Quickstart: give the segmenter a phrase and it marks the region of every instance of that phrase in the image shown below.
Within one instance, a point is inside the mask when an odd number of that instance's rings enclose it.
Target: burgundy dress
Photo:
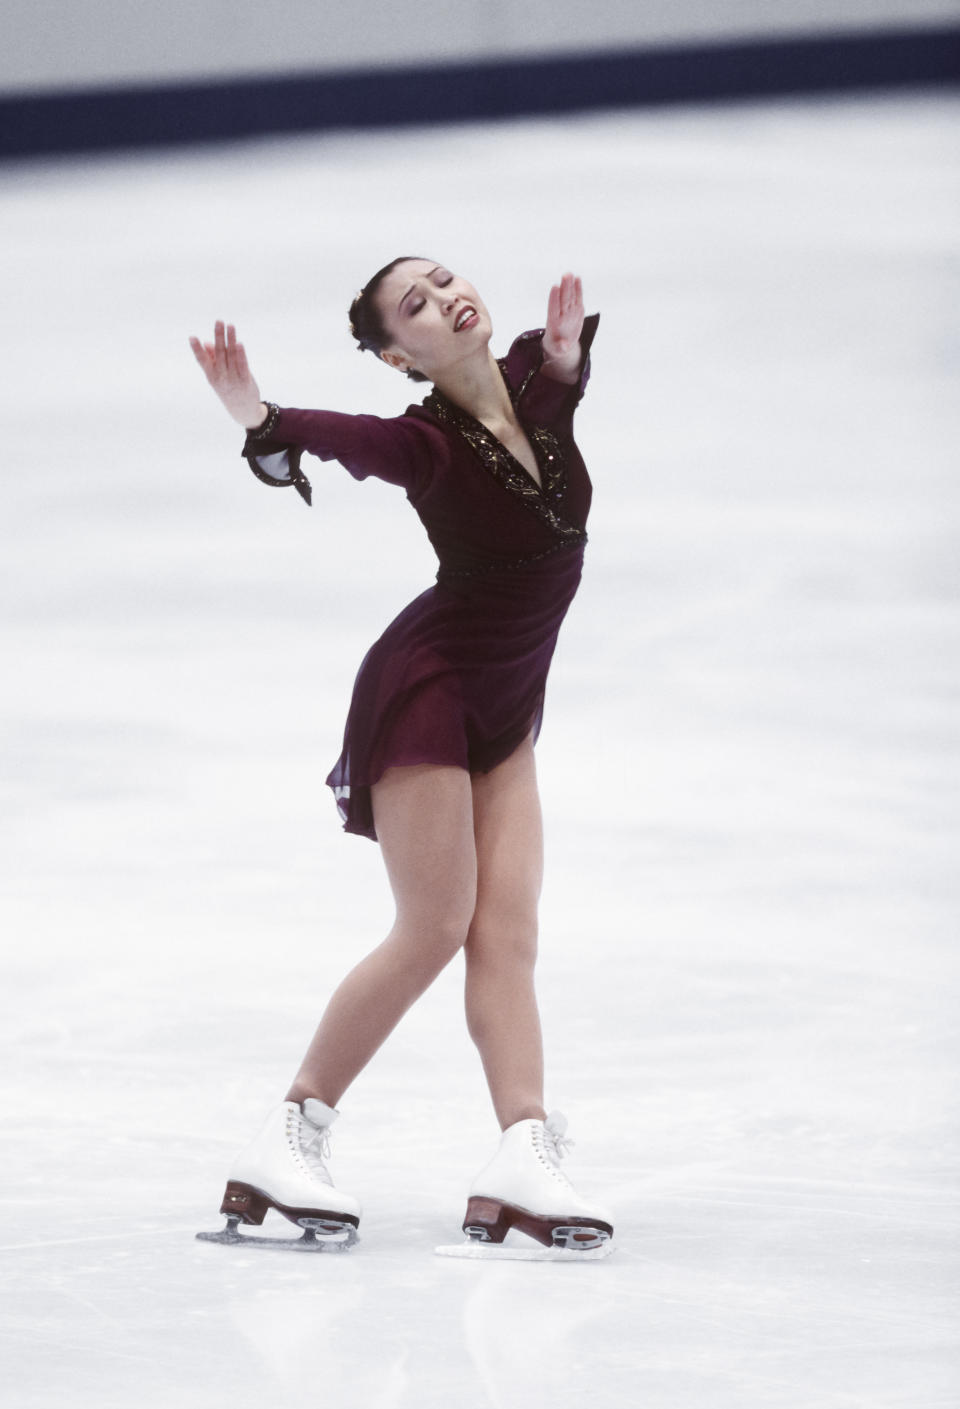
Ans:
[[[509,756],[530,733],[540,734],[546,679],[560,628],[580,581],[592,485],[573,437],[573,416],[589,377],[589,351],[600,316],[586,318],[581,339],[581,374],[575,386],[557,382],[540,372],[542,329],[522,334],[499,363],[518,417],[533,447],[542,480],[541,488],[492,433],[436,390],[396,418],[283,408],[246,441],[243,454],[259,477],[270,483],[294,484],[309,503],[311,489],[298,463],[304,449],[324,460],[337,459],[358,480],[371,475],[403,487],[426,530],[440,562],[436,583],[407,606],[369,650],[357,674],[340,757],[328,777],[346,831],[376,839],[370,789],[388,767],[431,762],[486,773]]]

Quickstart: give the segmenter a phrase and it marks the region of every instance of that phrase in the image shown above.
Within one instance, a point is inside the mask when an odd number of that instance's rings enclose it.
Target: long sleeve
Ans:
[[[590,374],[590,349],[597,332],[600,314],[594,314],[585,318],[580,340],[581,358],[579,379],[573,384],[558,381],[550,377],[542,370],[543,358],[542,341],[545,330],[539,329],[521,334],[512,345],[506,359],[508,377],[517,394],[518,405],[524,419],[532,424],[553,427],[565,421],[571,421],[575,410],[583,396]]]
[[[307,503],[311,503],[311,487],[299,464],[304,450],[322,460],[338,460],[358,481],[372,476],[402,487],[412,497],[429,468],[430,454],[422,426],[408,416],[385,418],[365,414],[355,415],[328,411],[281,408],[266,437],[249,432],[241,453],[259,479],[276,486],[294,485]]]

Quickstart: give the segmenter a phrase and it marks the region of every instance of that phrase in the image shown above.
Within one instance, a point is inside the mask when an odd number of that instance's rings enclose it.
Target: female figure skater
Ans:
[[[233,326],[216,323],[213,343],[190,339],[197,360],[229,414],[248,431],[243,454],[258,477],[272,485],[293,485],[309,504],[311,488],[300,466],[302,451],[340,462],[357,480],[373,475],[404,488],[439,557],[437,583],[408,606],[367,653],[356,680],[340,758],[328,778],[346,830],[378,840],[396,903],[396,920],[387,938],[346,977],[331,999],[290,1091],[231,1169],[221,1210],[229,1221],[219,1240],[236,1241],[238,1224],[261,1224],[270,1207],[315,1233],[350,1241],[360,1219],[357,1200],[331,1184],[328,1135],[340,1098],[409,1008],[461,948],[465,951],[467,1026],[480,1054],[502,1135],[499,1150],[471,1187],[463,1229],[478,1242],[501,1243],[511,1226],[550,1248],[603,1249],[613,1233],[610,1215],[578,1194],[560,1169],[566,1121],[544,1110],[542,1042],[533,980],[542,871],[542,830],[534,761],[547,673],[563,618],[579,585],[591,488],[572,434],[573,415],[588,378],[588,355],[599,317],[584,318],[580,281],[568,274],[550,292],[545,330],[523,333],[500,362],[490,352],[491,319],[476,289],[435,261],[402,256],[376,273],[351,305],[351,330],[361,349],[434,390],[395,419],[284,408],[263,401]]]

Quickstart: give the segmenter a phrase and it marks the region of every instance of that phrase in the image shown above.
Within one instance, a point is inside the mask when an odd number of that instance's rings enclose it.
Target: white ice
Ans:
[[[960,1397],[956,1294],[958,785],[958,102],[944,96],[701,109],[256,143],[180,154],[10,166],[2,177],[4,822],[2,1397],[15,1409],[254,1409],[569,1409],[586,1403],[647,1409],[952,1409]],[[584,1267],[442,1261],[431,1250],[457,1237],[467,1185],[497,1139],[478,1064],[462,1025],[459,964],[443,976],[343,1101],[332,1168],[366,1206],[362,1242],[348,1257],[308,1258],[207,1246],[231,1154],[283,1092],[333,983],[386,931],[392,912],[376,846],[342,834],[323,777],[336,757],[352,678],[368,644],[435,571],[421,528],[399,492],[314,461],[315,508],[255,481],[186,344],[221,316],[237,321],[265,395],[285,403],[396,413],[411,388],[350,348],[344,309],[363,278],[394,253],[431,254],[468,273],[492,306],[500,342],[541,321],[549,282],[573,267],[603,318],[578,432],[597,486],[587,576],[561,636],[538,753],[549,840],[540,979],[549,1061],[548,1100],[570,1118],[573,1180],[618,1211],[618,1253]]]

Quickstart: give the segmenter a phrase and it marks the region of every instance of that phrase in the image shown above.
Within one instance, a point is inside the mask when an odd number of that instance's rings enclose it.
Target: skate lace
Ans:
[[[545,1123],[534,1127],[534,1140],[540,1154],[559,1170],[560,1162],[576,1142],[565,1135],[565,1125],[554,1124],[551,1117]]]
[[[304,1160],[312,1174],[326,1183],[332,1185],[332,1179],[326,1165],[331,1153],[329,1127],[314,1127],[305,1119],[300,1120],[300,1145]]]
[[[565,1157],[569,1150],[574,1146],[576,1142],[570,1138],[558,1133],[548,1131],[546,1132],[548,1144],[551,1146],[555,1157],[558,1162]]]

